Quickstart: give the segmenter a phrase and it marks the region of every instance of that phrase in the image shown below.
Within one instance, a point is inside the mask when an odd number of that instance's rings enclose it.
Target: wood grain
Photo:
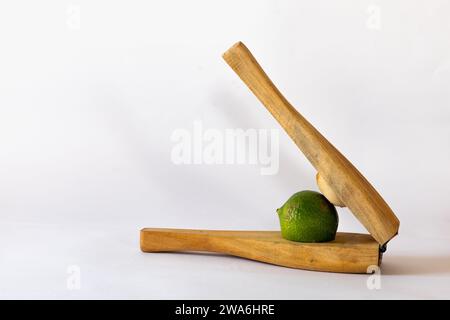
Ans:
[[[377,241],[382,245],[387,242],[398,233],[399,221],[393,212],[380,195],[355,167],[288,102],[268,77],[251,53],[243,43],[238,42],[222,55],[224,59],[281,125],[338,197],[353,213]]]
[[[320,243],[302,243],[285,240],[281,236],[280,232],[272,231],[227,231],[205,230],[146,228],[141,230],[140,239],[141,250],[145,252],[163,252],[200,251],[222,253],[281,266],[318,271],[353,273],[367,273],[369,266],[379,265],[381,256],[378,243],[370,235],[351,233],[337,233],[335,241]]]

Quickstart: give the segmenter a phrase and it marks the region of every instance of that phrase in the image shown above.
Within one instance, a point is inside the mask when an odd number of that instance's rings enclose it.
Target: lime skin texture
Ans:
[[[329,202],[325,196],[318,192],[306,190],[295,193],[290,197],[282,207],[277,210],[281,228],[282,237],[288,240],[300,242],[322,242],[333,241],[335,238],[339,221],[337,211],[333,204]]]

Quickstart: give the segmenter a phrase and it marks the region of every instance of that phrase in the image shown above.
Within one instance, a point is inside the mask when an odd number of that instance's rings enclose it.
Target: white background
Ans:
[[[450,181],[450,2],[443,1],[134,1],[3,1],[0,5],[0,298],[236,298],[300,299],[305,298],[450,298]],[[288,99],[361,170],[386,199],[401,220],[400,235],[391,242],[384,257],[380,290],[369,290],[365,284],[369,276],[323,273],[290,269],[224,256],[188,254],[146,254],[139,252],[139,229],[146,227],[276,230],[278,225],[275,209],[297,190],[316,189],[313,168],[280,128],[280,170],[276,175],[262,176],[258,165],[176,165],[171,162],[172,134],[177,127],[191,130],[196,119],[208,128],[279,129],[277,123],[224,62],[220,55],[237,40],[244,41]],[[365,231],[346,209],[340,210],[340,231]],[[81,289],[72,291],[67,287],[68,269],[73,264],[81,269]]]

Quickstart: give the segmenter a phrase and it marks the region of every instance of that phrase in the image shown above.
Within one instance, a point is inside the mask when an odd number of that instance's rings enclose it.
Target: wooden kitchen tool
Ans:
[[[204,251],[224,253],[283,266],[320,271],[363,273],[371,271],[371,265],[379,265],[387,242],[398,233],[399,221],[387,204],[379,194],[355,167],[299,113],[283,96],[268,77],[251,53],[243,43],[238,42],[223,54],[223,58],[281,125],[318,172],[318,176],[326,185],[326,190],[343,205],[348,207],[369,232],[371,234],[338,233],[334,241],[322,243],[300,243],[282,239],[279,232],[263,231],[219,231],[163,229],[141,229],[141,249],[145,252],[178,251]]]
[[[287,267],[320,271],[356,273],[368,273],[368,267],[379,265],[381,258],[378,244],[370,235],[351,233],[337,233],[335,240],[330,242],[316,243],[303,243],[286,240],[282,238],[280,232],[274,231],[228,231],[206,230],[171,229],[146,228],[141,231],[141,249],[146,252],[201,251],[223,253],[249,259]]]

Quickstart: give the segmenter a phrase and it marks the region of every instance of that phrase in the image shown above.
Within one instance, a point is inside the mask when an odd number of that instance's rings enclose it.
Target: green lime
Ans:
[[[282,237],[288,240],[303,242],[322,242],[334,240],[338,225],[338,215],[336,209],[333,204],[329,202],[325,196],[320,193],[313,191],[306,190],[293,194],[281,208],[277,209],[281,228]]]

